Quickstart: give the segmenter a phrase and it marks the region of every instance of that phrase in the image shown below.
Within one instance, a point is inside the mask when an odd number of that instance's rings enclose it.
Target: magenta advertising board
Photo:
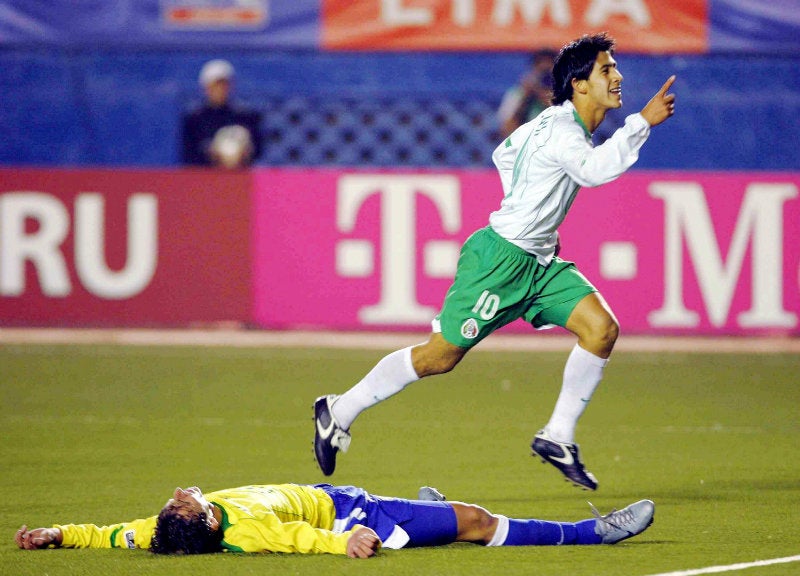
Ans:
[[[563,257],[574,260],[610,302],[626,333],[730,334],[800,334],[800,174],[632,172],[605,187],[582,189],[562,229]],[[454,272],[460,244],[472,231],[487,224],[488,214],[497,207],[503,194],[495,171],[369,171],[264,169],[255,172],[253,203],[253,309],[255,324],[266,328],[391,329],[426,330],[447,289]],[[530,331],[526,324],[516,323],[506,331]]]
[[[427,331],[453,276],[461,243],[473,231],[485,225],[503,194],[495,171],[349,170],[317,169],[263,169],[233,174],[204,171],[3,169],[0,179],[0,326],[182,326],[233,321],[270,329],[393,330]],[[606,186],[581,190],[562,229],[562,256],[575,261],[609,301],[626,333],[642,334],[755,335],[800,335],[800,174],[633,172]],[[517,322],[505,330],[528,333],[532,328]]]

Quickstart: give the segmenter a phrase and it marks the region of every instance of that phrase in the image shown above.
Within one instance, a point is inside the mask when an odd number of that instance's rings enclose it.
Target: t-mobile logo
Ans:
[[[380,302],[361,308],[358,319],[365,324],[414,324],[429,321],[436,312],[435,308],[422,305],[417,301],[417,228],[419,224],[417,216],[417,196],[423,196],[431,201],[436,209],[444,234],[456,234],[461,228],[460,184],[457,177],[448,175],[349,174],[338,180],[336,229],[343,234],[353,233],[360,209],[368,198],[378,195],[380,202],[380,247],[375,246],[371,240],[351,238],[339,240],[336,246],[336,268],[338,275],[346,277],[367,277],[373,274],[378,264],[375,256],[376,248],[380,250],[379,270],[381,286]],[[460,243],[453,240],[428,240],[422,247],[422,263],[425,275],[432,278],[452,278],[457,262]]]

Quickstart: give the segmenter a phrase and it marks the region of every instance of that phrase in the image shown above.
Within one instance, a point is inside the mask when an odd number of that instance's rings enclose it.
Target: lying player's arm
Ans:
[[[15,536],[15,541],[20,548],[28,550],[52,547],[79,548],[149,548],[155,528],[156,517],[105,526],[99,526],[92,524],[78,524],[56,525],[51,528],[37,528],[30,531],[26,526],[22,526]]]
[[[276,552],[310,554],[325,553],[347,555],[353,557],[364,558],[373,555],[380,547],[381,541],[371,529],[358,525],[348,532],[338,533],[328,530],[314,527],[306,522],[281,522],[276,516],[257,521],[243,520],[225,530],[222,546],[232,551],[249,552]]]
[[[31,550],[53,547],[58,547],[62,545],[62,534],[59,528],[41,528],[29,529],[25,524],[15,533],[15,542],[20,549]]]
[[[353,529],[347,543],[347,556],[354,558],[367,558],[376,554],[380,548],[382,543],[377,534],[371,529],[367,527],[359,527]]]

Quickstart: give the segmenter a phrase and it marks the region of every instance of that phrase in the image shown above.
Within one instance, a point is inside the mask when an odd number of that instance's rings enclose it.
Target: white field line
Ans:
[[[760,567],[777,564],[795,562],[800,561],[800,555],[795,556],[770,559],[744,563],[740,563],[722,566],[717,566],[681,571],[677,571],[666,573],[654,574],[649,576],[695,576],[699,575],[717,573],[743,570],[755,567]]]
[[[40,345],[57,344],[173,345],[190,346],[271,347],[317,347],[343,349],[393,350],[427,340],[428,334],[404,332],[361,332],[283,331],[232,329],[185,329],[165,330],[143,329],[56,329],[0,328],[0,345],[21,344]],[[769,353],[800,353],[800,338],[778,337],[706,337],[628,336],[622,335],[617,343],[615,350],[636,352]],[[494,351],[557,351],[570,350],[576,342],[571,335],[533,334],[527,335],[494,334],[480,343],[475,350]]]

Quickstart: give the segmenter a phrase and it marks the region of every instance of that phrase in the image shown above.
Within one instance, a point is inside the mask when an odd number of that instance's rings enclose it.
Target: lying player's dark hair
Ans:
[[[562,48],[556,57],[553,66],[554,93],[551,104],[559,105],[573,97],[572,79],[585,80],[589,78],[599,52],[608,51],[613,55],[615,46],[614,40],[605,33],[601,32],[593,35],[585,35]]]
[[[206,513],[201,513],[190,518],[186,518],[179,515],[173,510],[164,509],[158,516],[155,532],[150,545],[150,551],[157,554],[196,554],[216,552],[221,550],[220,542],[222,537],[222,531],[213,531],[206,522]]]

